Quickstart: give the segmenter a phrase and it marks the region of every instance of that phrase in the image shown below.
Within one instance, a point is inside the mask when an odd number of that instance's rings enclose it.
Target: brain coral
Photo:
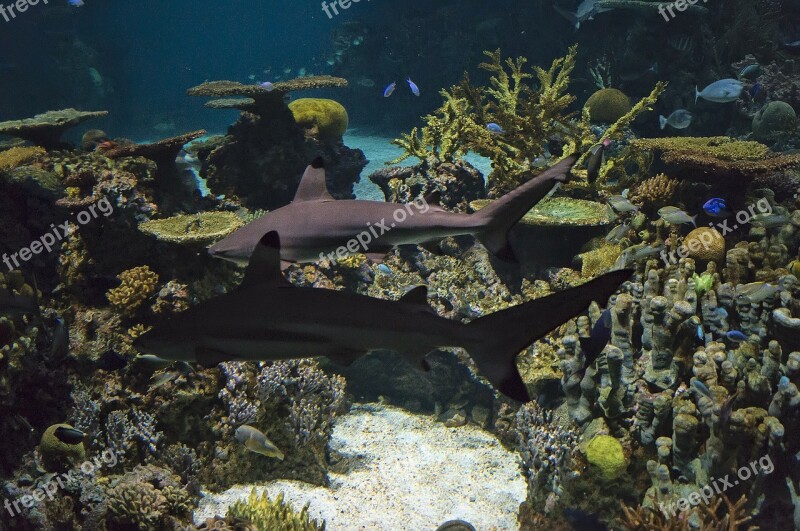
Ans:
[[[632,108],[628,97],[621,91],[617,89],[608,88],[599,90],[590,96],[585,105],[589,112],[592,122],[601,122],[614,123],[627,113]]]
[[[289,107],[292,112],[296,122],[303,127],[312,130],[313,134],[324,140],[335,141],[341,138],[347,129],[349,120],[346,109],[340,104],[334,100],[317,98],[301,98],[290,103]]]
[[[725,257],[725,241],[722,235],[718,231],[713,228],[707,227],[700,227],[691,231],[684,239],[683,244],[688,250],[690,257],[697,260],[710,261],[722,261]]]
[[[591,440],[588,445],[586,451],[587,461],[596,467],[605,479],[614,479],[624,472],[627,466],[626,460],[621,443],[614,437],[607,435],[598,435]]]

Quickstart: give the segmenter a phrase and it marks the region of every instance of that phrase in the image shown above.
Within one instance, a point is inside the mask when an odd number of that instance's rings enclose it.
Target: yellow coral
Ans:
[[[593,278],[608,271],[613,267],[623,250],[621,246],[606,243],[595,249],[578,255],[581,260],[581,276],[585,278]]]
[[[139,230],[144,233],[153,236],[162,241],[189,245],[193,244],[204,245],[223,238],[244,224],[240,217],[231,212],[220,212],[212,211],[186,215],[180,215],[164,219],[146,221],[139,225]]]
[[[151,271],[148,266],[144,265],[127,270],[119,274],[118,279],[122,282],[119,286],[108,291],[106,295],[110,303],[127,315],[131,314],[155,291],[159,278],[155,272]]]
[[[606,88],[597,91],[590,96],[584,107],[589,111],[591,121],[611,123],[615,122],[629,112],[631,108],[630,100],[623,92],[617,89],[610,88]]]
[[[47,153],[42,147],[14,147],[4,151],[0,152],[0,171],[8,171],[28,163]]]
[[[314,135],[324,140],[335,141],[341,139],[347,129],[349,120],[346,109],[339,103],[333,100],[318,98],[301,98],[290,103],[288,108],[292,111],[295,121],[302,127],[311,129]]]
[[[230,521],[248,524],[255,529],[264,530],[301,531],[323,531],[325,527],[324,523],[320,525],[308,516],[308,506],[304,507],[298,514],[291,507],[283,501],[283,493],[281,492],[274,501],[270,500],[264,491],[260,497],[253,488],[246,501],[237,501],[229,508],[226,517]]]
[[[700,227],[691,231],[685,238],[682,245],[687,248],[689,253],[689,257],[699,260],[721,262],[725,257],[725,242],[724,238],[718,231],[713,228],[705,227]]]

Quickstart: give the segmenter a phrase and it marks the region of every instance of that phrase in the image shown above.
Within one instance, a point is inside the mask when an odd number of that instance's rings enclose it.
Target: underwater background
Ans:
[[[679,530],[800,529],[800,129],[800,3],[795,0],[535,0],[531,1],[209,0],[0,0],[0,530],[506,530]]]

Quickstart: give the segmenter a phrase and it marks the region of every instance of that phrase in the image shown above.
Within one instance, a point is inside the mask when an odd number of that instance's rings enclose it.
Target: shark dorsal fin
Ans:
[[[249,264],[246,269],[244,278],[240,286],[245,288],[260,284],[269,283],[288,283],[281,273],[280,246],[279,234],[275,231],[270,231],[264,235],[256,246],[250,258]]]
[[[326,178],[326,174],[322,157],[317,157],[306,169],[303,175],[295,196],[293,202],[311,201],[318,200],[334,200],[327,189]]]
[[[399,300],[401,302],[416,304],[423,304],[427,306],[427,287],[423,285],[410,288]]]

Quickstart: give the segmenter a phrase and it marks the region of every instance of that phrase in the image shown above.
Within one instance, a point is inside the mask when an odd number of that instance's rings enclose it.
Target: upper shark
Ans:
[[[582,0],[575,12],[570,12],[555,4],[553,6],[555,10],[574,25],[576,30],[580,28],[580,25],[588,20],[593,20],[595,15],[609,11],[613,8],[606,8],[598,6],[598,0]]]
[[[528,401],[527,390],[516,368],[515,356],[535,340],[586,309],[593,299],[603,304],[632,273],[627,270],[613,271],[579,286],[482,317],[468,324],[442,318],[427,305],[427,290],[423,287],[414,288],[398,301],[382,300],[344,291],[292,286],[281,274],[279,236],[274,230],[263,236],[254,250],[241,285],[233,291],[203,302],[162,322],[135,340],[136,349],[170,360],[195,361],[207,366],[230,360],[272,360],[324,356],[345,365],[373,350],[395,350],[417,367],[425,368],[425,354],[440,347],[463,347],[469,352],[481,373],[503,394],[520,401]]]
[[[377,201],[351,200],[336,200],[328,193],[323,161],[319,157],[306,169],[292,203],[268,213],[239,229],[209,248],[211,255],[245,264],[261,238],[267,232],[278,231],[282,242],[282,259],[286,262],[314,262],[326,256],[339,259],[358,252],[366,254],[377,263],[395,246],[407,244],[422,244],[457,235],[474,235],[495,255],[507,261],[514,261],[514,254],[508,243],[507,236],[511,227],[560,182],[564,182],[577,157],[570,156],[474,214],[452,213],[423,201],[406,205]]]

